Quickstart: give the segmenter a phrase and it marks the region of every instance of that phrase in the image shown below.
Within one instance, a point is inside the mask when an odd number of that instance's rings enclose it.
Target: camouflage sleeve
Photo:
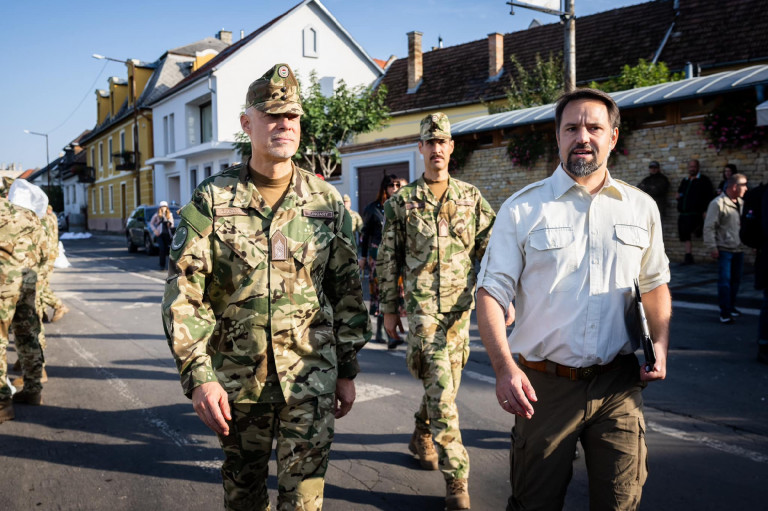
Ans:
[[[476,206],[476,227],[475,250],[475,261],[481,261],[485,253],[490,237],[493,225],[495,221],[496,215],[490,204],[478,193],[479,199]]]
[[[381,312],[386,314],[397,313],[398,309],[398,289],[397,284],[404,260],[405,232],[401,214],[402,208],[396,203],[396,199],[392,198],[384,204],[385,222],[376,264],[376,275],[378,280],[380,307]]]
[[[352,218],[340,202],[342,206],[336,222],[336,235],[333,240],[323,282],[323,290],[334,308],[333,317],[339,378],[352,378],[360,371],[357,359],[357,353],[371,337],[370,320],[363,300],[362,289],[356,255],[356,247],[352,236]]]
[[[215,327],[216,319],[206,296],[206,280],[212,270],[211,246],[210,239],[213,221],[210,202],[198,188],[189,204],[181,210],[181,221],[172,242],[170,255],[171,265],[162,302],[163,324],[167,340],[180,374],[181,384],[185,394],[189,398],[195,387],[207,382],[218,381],[212,367],[211,359],[206,350],[207,343]]]

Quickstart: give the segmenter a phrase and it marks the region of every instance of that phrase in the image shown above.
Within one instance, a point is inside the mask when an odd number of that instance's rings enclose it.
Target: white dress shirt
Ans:
[[[619,354],[631,353],[639,346],[628,332],[626,316],[633,313],[633,279],[639,278],[641,293],[646,293],[670,281],[669,263],[664,250],[660,217],[656,203],[645,193],[608,175],[602,188],[593,198],[586,188],[575,181],[559,166],[552,176],[526,187],[509,198],[500,208],[478,278],[478,288],[483,288],[505,309],[515,299],[516,323],[509,340],[512,351],[532,361],[548,360],[577,368],[609,363]]]

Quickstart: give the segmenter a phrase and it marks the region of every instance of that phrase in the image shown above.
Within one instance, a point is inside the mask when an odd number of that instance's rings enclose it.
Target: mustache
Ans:
[[[573,154],[574,152],[578,150],[583,151],[588,151],[594,154],[594,149],[588,144],[579,144],[575,146],[569,151],[569,156]]]

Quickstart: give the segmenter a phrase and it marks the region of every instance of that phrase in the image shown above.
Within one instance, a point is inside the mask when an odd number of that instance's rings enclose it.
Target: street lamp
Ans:
[[[48,193],[51,193],[51,174],[49,154],[49,149],[48,134],[44,133],[36,132],[24,129],[24,133],[45,137],[46,143],[46,155],[48,179]]]
[[[136,93],[135,66],[131,74],[130,92],[133,105],[133,114],[134,120],[133,135],[134,157],[134,164],[136,176],[136,195],[137,205],[141,203],[141,185],[138,136],[139,135],[138,116],[139,116]],[[98,54],[92,54],[93,59],[106,60],[122,63],[127,65],[134,62],[131,60],[116,59]],[[109,155],[111,159],[113,155]]]

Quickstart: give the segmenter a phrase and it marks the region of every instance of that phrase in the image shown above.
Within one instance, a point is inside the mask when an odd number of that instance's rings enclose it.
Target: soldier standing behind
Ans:
[[[54,311],[51,321],[54,322],[58,320],[69,311],[68,307],[55,295],[50,287],[50,278],[54,269],[54,264],[59,255],[58,244],[58,218],[49,204],[46,216],[41,220],[49,249],[47,264],[41,273],[41,284],[39,302],[41,308],[41,312],[46,312],[48,307],[52,308]]]
[[[12,402],[36,405],[42,404],[42,388],[41,377],[43,365],[43,357],[39,342],[40,322],[36,307],[36,294],[38,267],[46,262],[46,246],[42,226],[36,214],[28,209],[14,205],[4,197],[0,197],[0,423],[15,418]],[[14,332],[17,352],[25,375],[24,388],[11,398],[11,390],[7,383],[7,372],[6,355],[11,325]]]
[[[351,218],[352,222],[352,228],[354,235],[354,239],[357,246],[360,240],[360,235],[362,230],[363,224],[363,220],[359,213],[351,209],[351,199],[349,195],[345,194],[343,196],[343,203],[349,214]]]
[[[425,392],[415,419],[416,426],[408,449],[418,456],[423,468],[435,470],[440,466],[447,483],[446,506],[448,510],[467,509],[471,506],[468,491],[469,457],[462,443],[455,399],[461,379],[461,372],[469,356],[469,319],[474,300],[475,275],[473,266],[484,254],[495,217],[493,210],[474,186],[449,177],[448,164],[454,147],[448,119],[442,112],[426,116],[421,122],[419,149],[424,158],[425,172],[421,178],[403,188],[384,204],[386,222],[377,261],[381,282],[380,295],[386,330],[390,336],[399,339],[398,330],[403,331],[397,311],[397,279],[403,273],[408,319],[407,362],[410,372],[422,381]],[[437,455],[434,449],[433,438],[437,445]]]
[[[252,156],[246,164],[236,165],[203,181],[194,192],[190,203],[180,211],[181,221],[171,244],[171,266],[162,305],[165,332],[181,376],[182,386],[202,421],[217,433],[226,458],[221,469],[227,509],[265,510],[270,507],[266,484],[273,439],[277,445],[278,509],[321,509],[329,452],[334,434],[334,419],[347,415],[356,397],[353,379],[359,370],[356,354],[370,337],[370,324],[363,300],[350,219],[335,188],[294,165],[291,159],[299,146],[302,109],[297,81],[288,65],[278,64],[249,86],[241,126],[251,140]]]

